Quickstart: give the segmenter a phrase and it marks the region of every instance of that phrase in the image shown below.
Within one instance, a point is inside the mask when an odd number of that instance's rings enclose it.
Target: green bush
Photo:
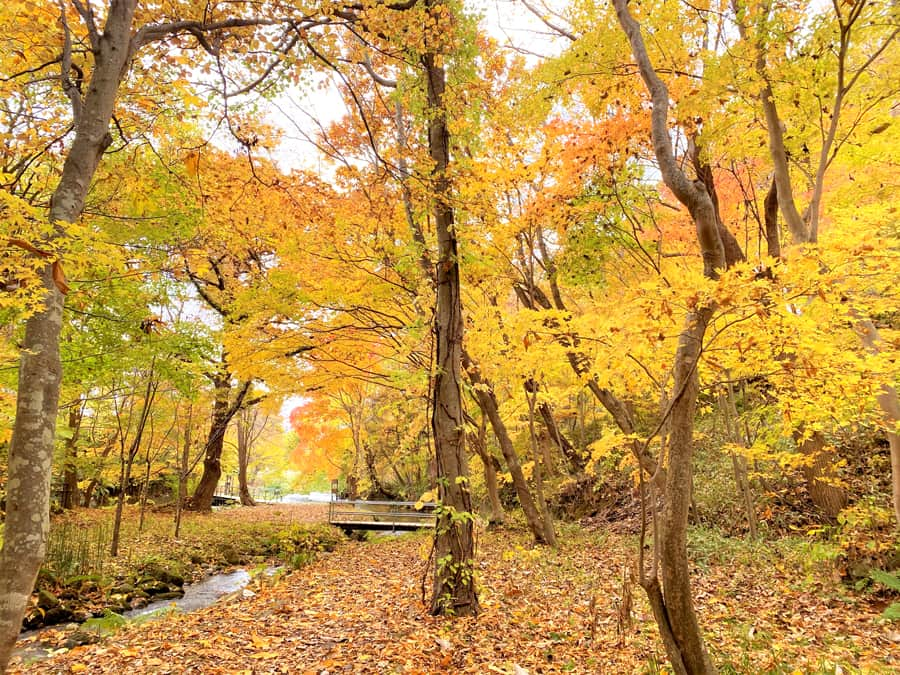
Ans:
[[[332,551],[342,539],[340,531],[332,527],[324,525],[305,526],[299,525],[294,525],[276,533],[269,541],[270,550],[286,564],[294,568],[299,568],[314,561],[318,552]]]

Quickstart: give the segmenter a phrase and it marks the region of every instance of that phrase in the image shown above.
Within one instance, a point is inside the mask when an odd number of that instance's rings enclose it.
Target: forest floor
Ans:
[[[431,542],[428,535],[378,536],[364,542],[348,541],[296,571],[279,578],[256,577],[249,589],[202,610],[126,627],[97,644],[79,647],[29,665],[13,664],[9,672],[72,673],[334,674],[529,673],[666,673],[665,661],[652,617],[640,587],[632,587],[631,626],[627,619],[628,591],[622,581],[635,558],[637,538],[574,525],[560,525],[559,550],[531,549],[525,531],[512,527],[479,533],[478,568],[482,613],[475,619],[448,620],[429,616],[422,598]],[[799,551],[797,541],[748,544],[705,532],[693,533],[692,549],[696,603],[712,654],[722,673],[900,673],[900,625],[881,619],[880,605],[846,590],[824,567],[809,562]],[[298,522],[322,519],[321,506],[262,506],[206,516],[210,523],[222,519],[264,521],[267,513]]]

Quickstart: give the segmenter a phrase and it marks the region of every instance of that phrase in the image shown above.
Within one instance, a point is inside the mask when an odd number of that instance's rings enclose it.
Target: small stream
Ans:
[[[144,607],[127,611],[121,615],[127,620],[134,620],[142,617],[146,620],[153,620],[152,614],[157,613],[162,617],[163,611],[174,607],[175,611],[188,612],[198,610],[213,604],[224,596],[244,588],[250,582],[251,576],[245,569],[238,569],[231,572],[212,575],[196,583],[184,586],[184,596],[177,599],[160,600],[150,603]],[[41,643],[41,635],[49,631],[58,630],[63,626],[52,626],[20,633],[19,643],[12,656],[29,663],[49,657],[53,651],[53,646]],[[264,573],[270,575],[275,572],[278,568],[270,568]]]
[[[249,583],[251,576],[246,570],[240,569],[228,573],[213,575],[196,583],[184,586],[184,596],[177,599],[161,600],[152,602],[144,607],[127,611],[122,616],[127,619],[134,619],[164,609],[175,607],[178,611],[187,612],[198,610],[215,603],[220,597],[241,589]]]

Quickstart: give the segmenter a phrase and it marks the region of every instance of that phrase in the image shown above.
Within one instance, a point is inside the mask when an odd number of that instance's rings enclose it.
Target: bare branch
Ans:
[[[63,91],[69,99],[72,109],[74,125],[77,127],[81,118],[83,105],[81,94],[76,84],[71,80],[70,75],[72,68],[72,47],[71,32],[66,17],[65,7],[62,0],[60,0],[60,20],[63,30],[63,50],[60,59],[60,78]]]
[[[96,53],[100,50],[100,34],[98,30],[95,18],[89,0],[84,3],[80,0],[71,0],[73,5],[76,9],[87,27],[92,50]],[[65,21],[64,17],[65,13],[61,0],[60,4],[63,11],[63,21]]]
[[[531,4],[526,0],[520,0],[523,5],[536,17],[549,28],[558,34],[574,42],[578,40],[578,36],[562,26],[556,24],[549,19],[547,13],[541,12],[538,8]]]

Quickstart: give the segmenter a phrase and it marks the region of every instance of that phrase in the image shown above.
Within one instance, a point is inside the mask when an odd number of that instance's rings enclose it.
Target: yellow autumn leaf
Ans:
[[[199,172],[200,154],[197,150],[188,154],[185,160],[185,169],[190,176],[196,176]]]
[[[278,657],[279,653],[276,651],[264,651],[262,652],[258,652],[252,655],[251,658],[256,659],[269,659]]]

